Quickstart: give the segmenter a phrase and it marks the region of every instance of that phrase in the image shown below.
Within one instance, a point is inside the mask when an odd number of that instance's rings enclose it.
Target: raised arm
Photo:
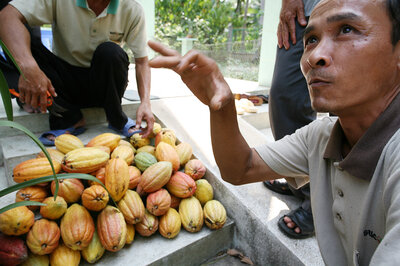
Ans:
[[[240,132],[238,125],[234,99],[229,87],[222,75],[217,65],[213,60],[198,52],[192,50],[182,57],[179,53],[160,44],[149,40],[149,45],[152,49],[161,54],[161,56],[157,57],[149,62],[151,67],[162,68],[170,68],[180,75],[183,81],[199,100],[210,108],[210,113],[212,146],[215,158],[221,173],[222,178],[226,181],[236,185],[277,178],[281,177],[270,169],[263,161],[255,150],[250,148]]]
[[[30,34],[24,24],[26,21],[22,14],[17,9],[10,5],[7,5],[0,13],[0,38],[8,48],[24,74],[25,80],[21,75],[19,82],[20,100],[31,105],[35,108],[40,106],[42,112],[46,112],[47,100],[47,89],[54,96],[56,96],[55,91],[50,81],[44,73],[40,69],[32,55],[30,46],[31,42]]]

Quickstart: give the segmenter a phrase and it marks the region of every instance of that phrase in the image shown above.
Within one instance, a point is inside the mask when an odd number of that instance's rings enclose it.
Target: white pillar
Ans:
[[[263,28],[261,50],[260,54],[259,75],[258,80],[259,86],[263,86],[270,87],[272,78],[274,66],[277,47],[277,38],[276,33],[279,20],[279,16],[281,5],[281,0],[266,0],[265,4],[264,15]]]
[[[142,6],[144,10],[145,13],[146,25],[147,36],[149,40],[154,39],[155,33],[155,0],[137,0]],[[150,58],[154,57],[154,53],[150,48],[149,51],[149,58]]]

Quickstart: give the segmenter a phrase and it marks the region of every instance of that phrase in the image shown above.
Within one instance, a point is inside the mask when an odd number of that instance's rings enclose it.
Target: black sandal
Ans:
[[[272,184],[271,181],[268,180],[263,182],[266,187],[271,190],[280,194],[289,195],[293,195],[293,194],[289,187],[288,183],[284,180],[276,179],[277,180],[272,180],[273,182]]]
[[[302,239],[307,238],[314,235],[314,225],[313,220],[312,213],[305,210],[301,207],[300,207],[292,211],[280,218],[278,222],[278,226],[284,234],[291,238],[298,239]],[[284,220],[285,216],[289,217],[296,226],[293,229],[288,227]],[[300,233],[297,233],[293,230],[297,227],[301,228],[300,229]]]

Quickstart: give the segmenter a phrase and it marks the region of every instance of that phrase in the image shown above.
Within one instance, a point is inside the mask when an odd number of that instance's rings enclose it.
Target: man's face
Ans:
[[[400,55],[398,45],[394,47],[391,42],[391,34],[392,26],[383,0],[326,0],[317,5],[311,16],[303,38],[305,48],[301,63],[301,68],[308,84],[313,108],[317,111],[334,113],[340,116],[344,115],[361,113],[373,108],[384,106],[387,101],[393,97],[400,84],[400,79],[398,63]]]

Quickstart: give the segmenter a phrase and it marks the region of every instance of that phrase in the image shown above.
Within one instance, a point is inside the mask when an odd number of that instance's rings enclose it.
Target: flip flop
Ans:
[[[266,187],[271,190],[277,193],[287,195],[293,195],[293,194],[289,187],[288,183],[284,180],[277,179],[275,180],[268,180],[263,182]],[[270,182],[273,181],[272,183]]]
[[[124,127],[120,130],[114,127],[109,124],[108,127],[109,128],[129,138],[131,136],[136,133],[140,133],[141,131],[142,130],[138,130],[131,132],[133,133],[129,133],[129,129],[136,126],[136,122],[130,118],[128,116],[128,120]]]
[[[54,146],[54,141],[51,140],[45,137],[49,136],[47,135],[53,135],[56,137],[60,136],[60,135],[68,133],[76,136],[81,134],[87,129],[83,127],[73,128],[75,127],[69,127],[71,128],[56,130],[51,130],[44,133],[39,137],[39,140],[46,146]]]
[[[279,219],[278,224],[279,229],[286,235],[291,238],[296,239],[302,239],[307,238],[314,235],[314,224],[313,220],[312,213],[305,210],[301,207],[294,210],[283,216]],[[283,219],[287,216],[297,225],[294,227],[300,227],[300,233],[296,233],[293,228],[289,228]]]

